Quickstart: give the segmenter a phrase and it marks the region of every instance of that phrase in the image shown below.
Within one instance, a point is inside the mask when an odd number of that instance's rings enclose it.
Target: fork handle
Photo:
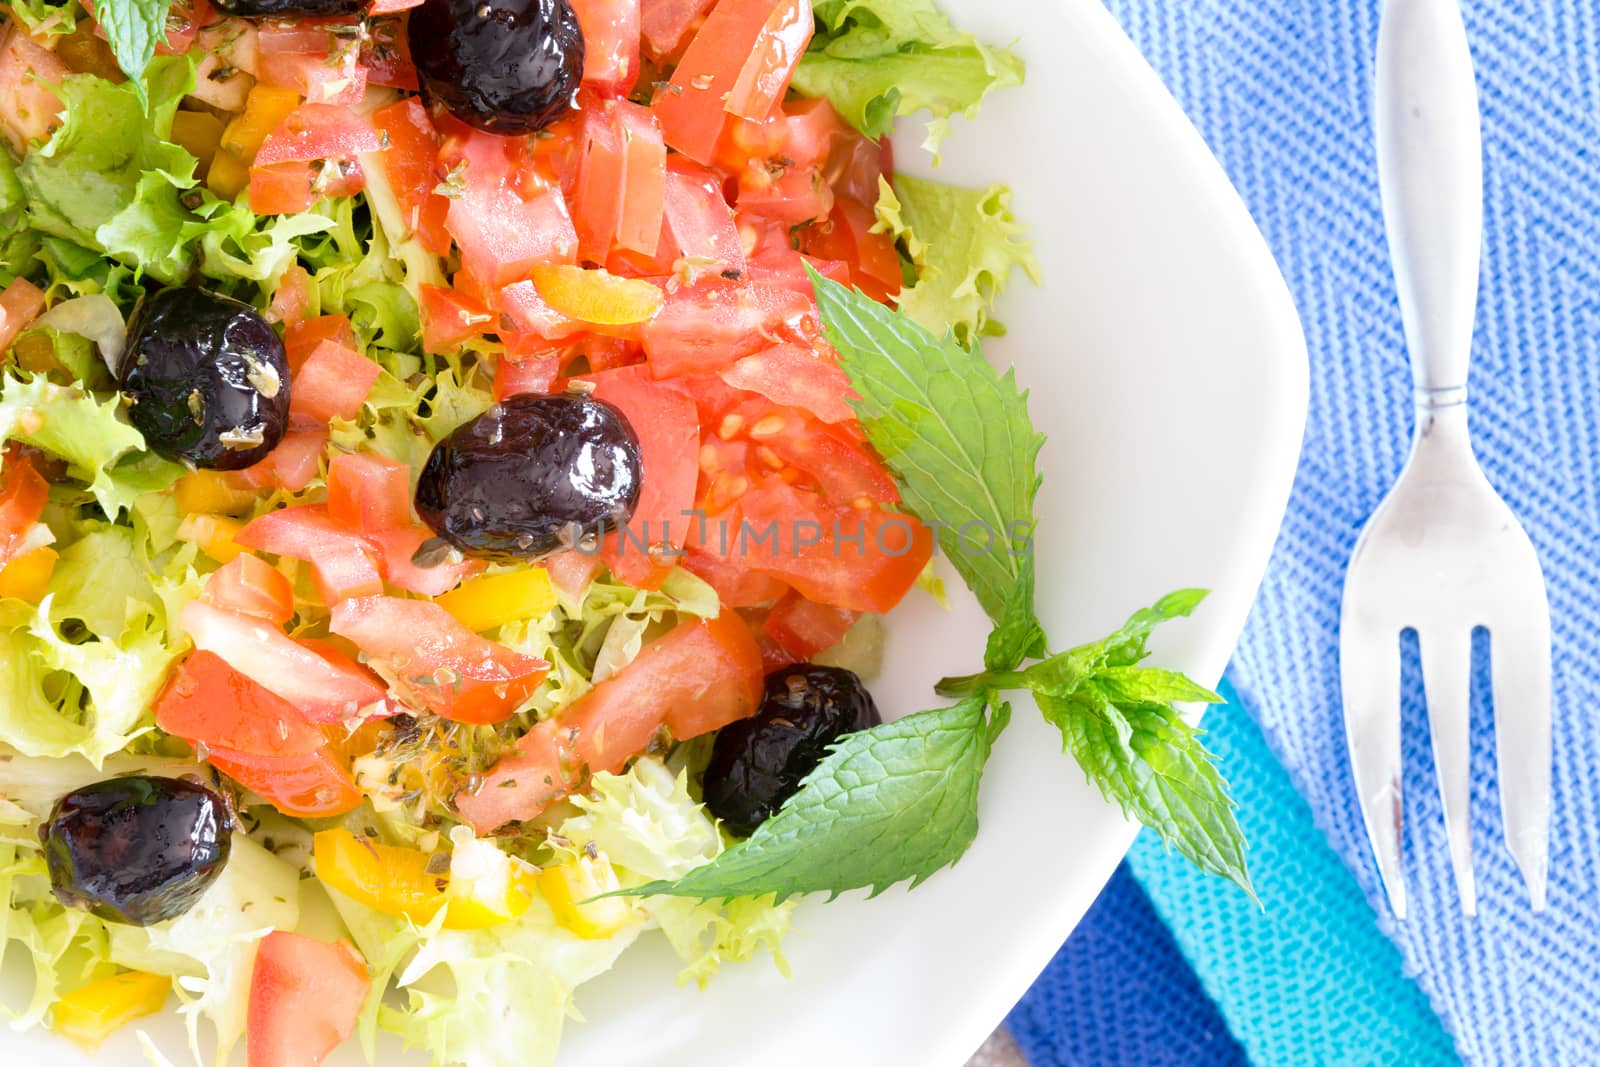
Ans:
[[[1478,97],[1466,28],[1456,0],[1385,0],[1380,28],[1376,86],[1377,155],[1385,221],[1419,403],[1429,408],[1464,404],[1479,277],[1483,222],[1483,159]]]

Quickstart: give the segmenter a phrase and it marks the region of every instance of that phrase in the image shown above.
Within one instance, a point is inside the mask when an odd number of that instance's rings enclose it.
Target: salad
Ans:
[[[688,982],[708,983],[723,964],[780,954],[798,895],[916,884],[958,859],[974,837],[982,766],[1024,689],[1105,795],[1205,868],[1249,887],[1241,838],[1222,779],[1175,705],[1217,698],[1181,675],[1141,665],[1151,630],[1198,607],[1203,592],[1173,593],[1105,639],[1054,654],[1033,605],[1037,434],[1018,383],[982,358],[993,302],[1015,268],[1038,274],[1004,186],[972,190],[897,174],[887,136],[898,119],[922,113],[935,154],[952,119],[1023,77],[1017,57],[963,33],[923,0],[8,0],[0,33],[0,627],[0,946],[31,961],[32,991],[0,1008],[17,1028],[44,1024],[87,1047],[175,1000],[197,1062],[222,1062],[242,1043],[250,1067],[305,1067],[354,1038],[371,1058],[383,1032],[443,1062],[488,1067],[552,1063],[576,993],[643,935],[666,937]],[[995,623],[981,674],[941,682],[942,707],[880,709],[871,693],[885,614],[908,597],[942,598],[952,568]]]

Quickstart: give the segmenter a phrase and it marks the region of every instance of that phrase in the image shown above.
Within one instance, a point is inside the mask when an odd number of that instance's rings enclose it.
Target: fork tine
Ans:
[[[1401,857],[1400,663],[1398,633],[1363,625],[1353,625],[1347,614],[1342,629],[1340,658],[1346,733],[1352,768],[1365,826],[1394,915],[1402,920],[1407,912]]]
[[[1418,633],[1431,739],[1451,859],[1462,912],[1470,918],[1477,913],[1470,830],[1470,679],[1471,635],[1433,630]]]
[[[1502,819],[1508,847],[1524,878],[1533,911],[1543,911],[1546,896],[1551,777],[1551,663],[1548,604],[1517,630],[1502,628],[1491,632],[1492,687]]]

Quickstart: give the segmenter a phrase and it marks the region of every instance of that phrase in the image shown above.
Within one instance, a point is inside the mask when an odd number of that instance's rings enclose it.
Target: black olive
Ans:
[[[63,796],[39,831],[54,893],[64,905],[86,909],[105,919],[145,926],[183,915],[222,871],[230,853],[231,831],[224,799],[211,790],[187,780],[150,776],[124,776],[89,785]]]
[[[734,831],[747,835],[773,814],[798,790],[801,782],[823,759],[829,746],[845,735],[881,723],[879,712],[858,676],[846,669],[798,663],[767,675],[762,706],[753,717],[732,723],[718,731],[702,782],[704,805]]]
[[[364,13],[368,6],[368,0],[214,0],[213,6],[225,14],[251,18],[304,17],[337,17]]]
[[[506,400],[460,428],[436,446],[421,471],[415,495],[417,514],[443,539],[469,556],[490,559],[535,559],[572,545],[583,536],[598,536],[630,520],[637,502],[641,483],[640,445],[626,419],[614,407],[586,396],[571,393],[548,396],[518,396]]]
[[[508,136],[535,132],[561,117],[571,106],[581,80],[585,50],[580,24],[568,0],[426,0],[409,15],[410,50],[426,96],[467,124],[490,133]]]
[[[129,417],[154,452],[200,467],[235,471],[259,462],[281,440],[289,420],[290,378],[283,344],[271,326],[250,305],[201,289],[169,288],[147,297],[132,318],[119,386],[130,402]]]

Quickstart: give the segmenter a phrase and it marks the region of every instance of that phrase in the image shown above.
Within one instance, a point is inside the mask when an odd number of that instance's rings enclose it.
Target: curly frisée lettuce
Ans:
[[[1000,184],[976,190],[896,174],[892,183],[880,178],[876,229],[893,237],[907,258],[915,281],[903,288],[898,298],[898,310],[934,334],[952,333],[958,342],[969,348],[978,337],[1004,334],[1004,327],[989,315],[994,302],[1007,283],[1013,268],[1020,268],[1037,285],[1041,279],[1038,262],[1011,207],[1011,192]]]
[[[935,154],[949,132],[951,115],[975,117],[983,100],[994,90],[1022,84],[1025,64],[1008,49],[988,46],[957,30],[930,0],[824,0],[813,9],[821,29],[797,68],[792,87],[803,95],[828,98],[843,118],[869,137],[878,138],[889,133],[896,118],[926,110],[931,116],[924,147]]]
[[[591,847],[610,859],[624,886],[637,886],[653,880],[674,880],[717,858],[724,850],[723,839],[714,822],[689,795],[687,771],[673,772],[655,758],[639,758],[625,775],[597,774],[588,792],[572,799],[583,814],[564,821],[557,834],[575,854]],[[794,902],[777,903],[769,896],[737,897],[724,901],[700,901],[662,896],[642,899],[640,906],[663,932],[685,965],[679,979],[705,985],[723,963],[748,960],[765,949],[785,975],[789,971],[779,946],[789,927]]]

